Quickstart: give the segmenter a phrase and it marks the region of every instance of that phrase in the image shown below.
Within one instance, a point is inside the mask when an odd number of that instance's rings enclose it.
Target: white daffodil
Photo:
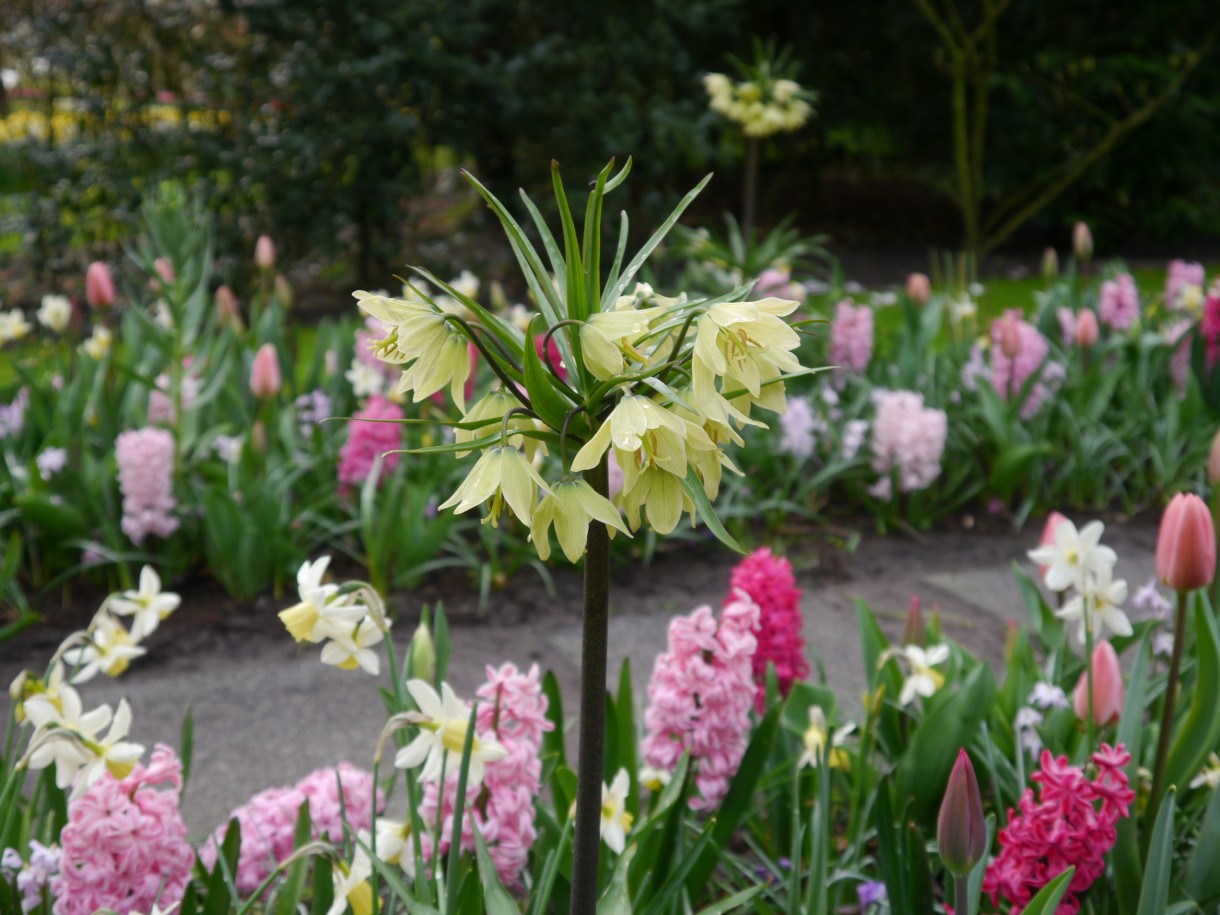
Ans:
[[[407,713],[406,718],[419,727],[419,732],[412,742],[398,752],[394,766],[404,769],[424,766],[421,778],[430,781],[439,781],[443,767],[449,772],[459,771],[468,730],[470,711],[456,696],[447,683],[443,683],[440,697],[429,684],[414,678],[406,685],[419,710]],[[468,784],[482,783],[485,764],[504,758],[507,752],[498,742],[477,735],[473,736],[468,773]]]
[[[630,787],[629,776],[626,770],[620,768],[609,786],[603,785],[602,800],[600,819],[600,836],[608,847],[617,854],[622,854],[626,843],[626,834],[630,831],[634,816],[625,809],[627,795]]]
[[[94,619],[86,636],[87,642],[80,647],[70,649],[64,652],[63,660],[69,665],[77,668],[71,679],[72,684],[82,683],[92,679],[99,671],[114,678],[120,675],[128,668],[131,659],[141,656],[147,651],[138,645],[126,628],[107,611],[101,611]]]
[[[440,511],[455,506],[454,513],[461,513],[490,500],[489,512],[486,520],[496,527],[505,502],[523,523],[529,524],[534,510],[537,488],[549,493],[544,481],[521,451],[508,445],[498,445],[485,450],[466,478],[453,495],[438,507]]]
[[[369,915],[373,910],[373,894],[369,881],[372,871],[371,863],[363,849],[357,848],[353,861],[350,865],[341,861],[334,862],[332,866],[333,892],[333,902],[326,915],[342,915],[350,905],[353,915]]]
[[[71,302],[66,296],[49,294],[42,297],[40,308],[37,313],[37,320],[43,326],[57,333],[62,333],[67,327],[72,315],[72,307]]]
[[[31,331],[31,326],[25,319],[23,312],[17,308],[7,311],[0,311],[0,346],[12,341],[23,339]]]
[[[549,529],[553,523],[559,542],[568,560],[574,563],[584,554],[590,520],[598,520],[606,525],[612,538],[616,529],[630,537],[618,511],[608,499],[600,495],[582,478],[568,477],[556,484],[540,501],[533,514],[529,539],[534,542],[539,556],[544,561],[550,557]]]
[[[637,777],[637,783],[653,792],[659,791],[670,783],[672,775],[668,770],[645,765],[639,771]]]
[[[81,344],[81,349],[94,360],[101,361],[111,352],[113,337],[112,333],[106,326],[98,324],[94,326],[91,336]]]
[[[1066,621],[1080,623],[1074,635],[1078,644],[1084,644],[1086,626],[1094,638],[1099,638],[1107,628],[1118,636],[1130,636],[1133,631],[1130,621],[1120,607],[1127,599],[1128,589],[1125,580],[1112,581],[1112,567],[1108,564],[1101,564],[1085,576],[1085,589],[1068,600],[1056,613],[1057,617]]]
[[[809,766],[816,769],[824,755],[832,768],[847,769],[851,763],[847,753],[842,747],[854,727],[850,725],[835,732],[828,746],[829,728],[823,709],[819,706],[813,705],[808,709],[809,725],[802,737],[805,748],[797,763],[798,767]]]
[[[83,741],[96,741],[98,733],[111,722],[111,708],[105,704],[85,714],[79,694],[73,687],[63,682],[64,676],[62,666],[57,666],[47,683],[47,689],[28,698],[24,704],[26,720],[33,726],[35,733],[27,753],[29,766],[37,770],[54,764],[56,768],[56,780],[59,787],[66,788],[71,782],[76,773],[89,759],[89,754],[84,745]]]
[[[94,755],[83,767],[73,787],[73,796],[79,796],[108,770],[114,778],[121,780],[129,775],[144,752],[144,746],[125,741],[130,729],[132,714],[128,701],[124,699],[119,702],[105,739],[89,741],[85,744]]]
[[[370,647],[382,643],[384,632],[366,616],[354,626],[340,625],[327,621],[320,623],[320,630],[328,640],[321,651],[321,660],[325,664],[349,671],[359,667],[372,676],[379,674],[379,657]]]
[[[1190,783],[1189,787],[1193,789],[1206,786],[1210,791],[1220,787],[1220,755],[1214,752],[1209,755],[1208,763]]]
[[[318,643],[329,637],[331,627],[339,629],[355,627],[365,615],[367,609],[362,605],[338,594],[339,586],[332,583],[322,583],[330,560],[328,555],[311,562],[304,562],[297,573],[297,583],[300,600],[298,604],[279,613],[279,617],[295,640],[301,642]]]
[[[377,823],[376,857],[387,864],[396,864],[401,867],[407,877],[413,879],[415,875],[415,859],[413,846],[411,840],[411,824],[409,820],[400,821],[379,817]],[[359,837],[368,844],[368,833],[362,831]]]
[[[944,675],[933,667],[948,660],[950,652],[949,647],[943,643],[929,647],[926,651],[918,645],[905,645],[900,648],[892,648],[883,653],[879,661],[879,666],[893,657],[901,657],[907,662],[909,673],[903,684],[899,698],[900,705],[906,706],[912,702],[916,696],[928,697],[934,694],[944,683]]]
[[[1051,591],[1063,591],[1072,586],[1084,591],[1088,573],[1095,574],[1101,567],[1111,567],[1117,562],[1117,556],[1113,549],[1100,544],[1100,539],[1104,531],[1104,524],[1099,521],[1091,522],[1078,531],[1072,521],[1064,520],[1054,528],[1053,542],[1026,553],[1030,560],[1047,569],[1043,580]]]
[[[161,591],[161,581],[153,566],[144,566],[141,571],[138,590],[123,592],[111,598],[108,604],[109,609],[118,616],[133,616],[131,631],[132,638],[137,642],[147,637],[179,606],[181,599],[177,593]]]

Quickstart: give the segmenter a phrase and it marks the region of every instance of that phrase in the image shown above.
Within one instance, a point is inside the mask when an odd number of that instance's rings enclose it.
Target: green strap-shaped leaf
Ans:
[[[1165,785],[1184,787],[1199,769],[1220,739],[1220,703],[1216,699],[1220,686],[1220,634],[1201,600],[1195,599],[1195,630],[1198,653],[1197,677],[1193,689],[1193,698],[1190,710],[1171,746],[1165,767]],[[1183,638],[1185,633],[1176,633],[1176,638]]]
[[[1164,796],[1153,831],[1144,868],[1144,878],[1137,915],[1163,915],[1167,908],[1172,868],[1173,836],[1173,822],[1176,806],[1175,789],[1170,788]]]
[[[1213,790],[1200,826],[1195,846],[1188,861],[1185,873],[1185,888],[1190,897],[1202,905],[1213,901],[1220,897],[1220,869],[1215,865],[1220,859],[1220,791]]]
[[[561,429],[565,418],[573,405],[561,395],[554,385],[551,373],[544,367],[534,344],[535,335],[541,328],[545,333],[545,320],[540,316],[536,316],[531,322],[527,333],[524,354],[524,375],[528,396],[533,409],[542,420],[553,429]]]
[[[702,485],[693,469],[688,468],[687,476],[681,481],[684,488],[696,508],[697,513],[711,532],[724,544],[736,552],[743,555],[747,552],[724,527],[717,515]]]
[[[1060,901],[1067,890],[1074,873],[1074,867],[1070,867],[1041,889],[1022,911],[1022,915],[1050,915],[1056,911]]]
[[[1146,635],[1138,644],[1135,662],[1129,679],[1124,707],[1118,726],[1117,743],[1123,746],[1132,756],[1127,768],[1129,783],[1137,784],[1144,726],[1144,714],[1147,691],[1150,644]],[[1119,911],[1125,915],[1134,915],[1136,903],[1143,880],[1143,863],[1140,857],[1139,840],[1139,817],[1131,816],[1119,820],[1113,856]]]

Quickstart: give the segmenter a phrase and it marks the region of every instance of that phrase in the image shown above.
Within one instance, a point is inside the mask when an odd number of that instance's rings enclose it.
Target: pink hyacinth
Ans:
[[[1085,892],[1105,870],[1105,856],[1116,840],[1116,827],[1120,818],[1126,817],[1136,794],[1129,786],[1124,768],[1131,758],[1122,745],[1112,748],[1104,743],[1091,757],[1097,773],[1090,781],[1081,768],[1069,765],[1066,756],[1054,757],[1049,750],[1042,750],[1040,770],[1031,777],[1040,785],[1040,796],[1036,801],[1032,787],[1020,798],[1018,814],[1009,808],[1009,824],[999,832],[1001,851],[988,865],[981,889],[998,905],[1001,897],[1019,911],[1040,889],[1070,866],[1077,868],[1066,893],[1056,910],[1059,915],[1075,915],[1079,910],[1078,894]]]
[[[1212,292],[1207,295],[1199,328],[1204,340],[1206,359],[1206,368],[1210,372],[1220,358],[1220,293]]]
[[[1020,412],[1023,419],[1028,419],[1035,415],[1044,401],[1051,393],[1044,370],[1050,344],[1033,325],[1023,319],[1020,310],[1010,310],[1002,317],[993,322],[991,336],[992,387],[1005,400],[1018,396],[1031,376],[1043,370],[1043,377],[1033,384]]]
[[[179,810],[179,795],[182,784],[182,763],[170,748],[157,744],[148,767],[138,764],[126,778],[119,780],[107,772],[82,795],[69,803],[68,822],[60,834],[61,854],[58,876],[52,882],[55,915],[89,915],[105,907],[122,913],[151,911],[155,901],[163,910],[181,901],[195,860]]]
[[[554,727],[546,717],[548,702],[541,688],[539,666],[533,664],[527,674],[520,673],[514,664],[507,663],[498,668],[487,667],[488,681],[476,691],[480,701],[477,723],[477,732],[493,737],[508,752],[504,758],[486,763],[483,784],[467,787],[467,806],[472,815],[463,821],[462,849],[474,852],[474,831],[476,825],[502,881],[507,885],[517,885],[536,837],[534,801],[541,790],[541,735]],[[458,772],[447,773],[442,815],[440,854],[447,854],[453,829],[454,801],[456,797]],[[420,813],[423,823],[434,824],[441,792],[437,783],[427,783]],[[425,859],[430,857],[435,842],[431,836],[420,837]]]
[[[879,392],[876,417],[873,424],[872,449],[874,453],[873,468],[882,475],[897,470],[899,489],[905,493],[927,488],[939,475],[947,434],[947,416],[944,411],[924,406],[922,395],[907,391]]]
[[[873,312],[866,306],[853,307],[847,299],[837,305],[834,319],[831,325],[830,362],[846,370],[861,373],[866,369],[871,358],[874,336]]]
[[[744,592],[759,607],[759,624],[756,634],[758,644],[752,660],[752,674],[756,685],[755,708],[761,713],[764,707],[767,664],[774,666],[781,694],[787,696],[794,682],[805,679],[810,671],[805,657],[800,604],[801,592],[797,586],[789,559],[774,556],[768,548],[760,548],[740,562],[731,573],[731,592],[725,604],[734,601],[738,590]]]
[[[120,527],[134,544],[141,545],[149,533],[165,539],[177,530],[180,522],[172,514],[177,504],[173,495],[174,437],[168,430],[151,427],[121,433],[116,440],[115,450],[120,487],[123,497],[123,516]]]
[[[645,715],[646,736],[640,746],[645,764],[659,770],[672,771],[685,751],[690,754],[698,794],[689,801],[692,810],[714,809],[722,802],[747,746],[750,727],[749,713],[756,690],[753,678],[753,659],[758,643],[753,631],[758,628],[759,608],[744,591],[736,591],[732,600],[723,607],[719,624],[708,605],[670,622],[667,651],[657,657],[648,689],[649,702]]]
[[[1104,324],[1114,330],[1126,330],[1138,319],[1140,309],[1138,292],[1133,277],[1125,272],[1112,280],[1104,282],[1101,287],[1098,314]]]
[[[773,267],[763,271],[756,282],[754,289],[754,294],[759,297],[776,297],[789,300],[803,301],[805,297],[805,290],[800,284],[791,280],[790,270]]]
[[[1057,318],[1060,329],[1062,343],[1064,347],[1070,347],[1076,342],[1077,322],[1077,318],[1076,313],[1069,308],[1060,306],[1057,310]]]
[[[1167,274],[1165,297],[1165,306],[1171,310],[1178,310],[1184,307],[1183,294],[1190,287],[1203,287],[1206,279],[1205,269],[1201,263],[1189,262],[1179,259],[1175,259],[1170,262]]]
[[[371,396],[364,407],[352,416],[355,421],[348,424],[348,438],[340,450],[338,476],[340,487],[358,486],[367,479],[378,456],[385,454],[382,464],[382,480],[394,471],[398,464],[401,455],[385,453],[402,447],[401,426],[395,423],[381,422],[362,422],[358,420],[393,420],[402,419],[404,414],[400,406],[380,396]]]
[[[294,786],[268,789],[252,797],[246,804],[232,812],[229,819],[238,819],[241,832],[241,843],[235,880],[238,890],[244,894],[253,893],[278,863],[286,859],[293,851],[295,828],[301,805],[308,800],[310,806],[311,838],[339,843],[344,840],[343,812],[352,831],[371,829],[372,819],[373,780],[370,774],[345,761],[335,767],[318,769],[303,778]],[[200,850],[199,858],[209,870],[214,867],[228,828],[228,822],[217,829]],[[377,801],[379,814],[384,808],[384,798],[378,790]],[[343,804],[339,799],[340,782],[342,786]]]

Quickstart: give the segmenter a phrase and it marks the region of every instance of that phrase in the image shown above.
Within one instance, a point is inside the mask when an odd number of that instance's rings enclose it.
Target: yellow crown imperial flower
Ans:
[[[616,508],[608,499],[600,495],[584,480],[569,476],[553,486],[552,490],[542,498],[534,512],[529,539],[534,542],[539,556],[544,561],[550,557],[549,528],[554,525],[561,548],[569,561],[576,562],[584,554],[590,520],[596,520],[605,524],[612,538],[616,530],[630,536]]]
[[[461,513],[490,500],[489,513],[485,520],[496,526],[505,503],[523,523],[529,524],[535,508],[536,489],[549,492],[544,481],[520,450],[507,445],[498,445],[485,450],[466,478],[453,495],[438,507],[440,511],[455,506],[454,513]]]

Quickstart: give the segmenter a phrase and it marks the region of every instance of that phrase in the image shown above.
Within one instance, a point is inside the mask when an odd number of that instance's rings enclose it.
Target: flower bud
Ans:
[[[254,258],[256,265],[260,270],[269,270],[274,268],[276,261],[276,251],[274,243],[270,237],[264,234],[259,236],[256,242]]]
[[[1047,516],[1038,546],[1046,546],[1053,545],[1055,541],[1055,532],[1059,525],[1068,520],[1065,516],[1057,511],[1053,511]],[[1039,565],[1039,578],[1045,578],[1048,567],[1044,565]]]
[[[1125,690],[1117,653],[1109,641],[1101,640],[1095,645],[1092,656],[1093,698],[1094,722],[1102,728],[1118,722],[1125,702]],[[1082,720],[1088,720],[1088,670],[1082,673],[1073,695],[1073,706],[1077,716]]]
[[[250,376],[250,390],[258,399],[263,400],[273,397],[278,393],[282,385],[282,379],[278,357],[275,346],[269,342],[259,348],[252,365]]]
[[[93,261],[87,269],[86,280],[86,299],[91,308],[107,308],[114,304],[117,297],[116,287],[109,269],[105,263],[98,261]]]
[[[222,285],[214,292],[214,305],[216,312],[217,323],[222,327],[228,326],[237,331],[242,330],[242,324],[238,302],[232,290],[226,285]]]
[[[1082,221],[1078,221],[1074,226],[1072,235],[1074,252],[1077,259],[1083,262],[1088,262],[1092,257],[1094,250],[1093,238],[1088,225]]]
[[[249,445],[255,454],[265,454],[268,446],[268,436],[266,426],[261,419],[255,421],[251,429]]]
[[[1088,348],[1096,344],[1099,337],[1099,327],[1096,314],[1093,310],[1085,308],[1081,311],[1076,320],[1075,335],[1075,343],[1082,348]]]
[[[1057,277],[1059,273],[1059,266],[1057,253],[1054,247],[1047,247],[1043,253],[1041,264],[1041,268],[1042,276],[1046,279],[1053,279]]]
[[[1158,536],[1156,552],[1156,567],[1159,580],[1171,589],[1181,592],[1202,588],[1212,582],[1215,573],[1216,557],[1215,534],[1211,514],[1203,500],[1195,494],[1176,494],[1163,514]]]
[[[926,304],[931,294],[931,287],[929,278],[924,273],[912,273],[907,277],[906,288],[906,294],[916,304],[922,306]]]
[[[902,645],[916,645],[923,648],[926,644],[926,629],[922,615],[920,598],[916,595],[911,595],[909,602],[902,640]]]
[[[1010,359],[1016,359],[1022,348],[1019,322],[1017,317],[1011,313],[1007,313],[997,321],[999,342],[1002,352]]]
[[[275,298],[282,304],[285,309],[289,309],[292,307],[294,300],[293,290],[287,279],[281,274],[277,274],[274,281],[273,289]]]
[[[176,275],[172,260],[165,256],[157,258],[154,262],[154,267],[157,274],[165,285],[170,285],[174,283]]]
[[[964,749],[959,749],[959,755],[949,778],[938,819],[937,840],[940,857],[948,870],[956,876],[967,875],[986,853],[987,832],[979,787],[969,756]]]
[[[1216,435],[1213,439],[1207,465],[1207,476],[1210,483],[1214,486],[1220,485],[1220,431],[1217,431]]]
[[[434,680],[436,667],[436,651],[429,627],[425,622],[421,622],[417,627],[412,637],[410,648],[411,668],[411,676],[430,683]]]

